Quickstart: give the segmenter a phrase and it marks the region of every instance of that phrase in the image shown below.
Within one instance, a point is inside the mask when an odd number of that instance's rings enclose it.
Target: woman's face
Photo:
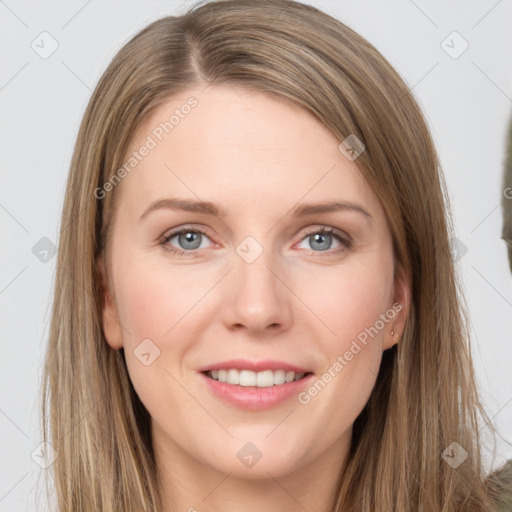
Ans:
[[[150,115],[138,129],[131,146],[121,184],[104,186],[105,193],[119,193],[110,243],[113,298],[107,297],[103,312],[103,326],[107,341],[115,350],[123,347],[131,380],[138,395],[152,417],[152,435],[162,464],[179,464],[182,472],[218,471],[246,478],[276,477],[319,462],[339,468],[350,442],[352,425],[366,403],[374,386],[383,351],[394,344],[404,325],[408,291],[399,273],[395,280],[392,241],[382,207],[353,161],[338,149],[340,141],[309,113],[259,92],[209,85],[204,91],[193,89],[168,101]],[[202,372],[215,367],[217,378],[230,380],[223,384]],[[337,208],[310,207],[338,202]],[[244,385],[235,384],[238,375]],[[285,380],[302,376],[293,383]]]

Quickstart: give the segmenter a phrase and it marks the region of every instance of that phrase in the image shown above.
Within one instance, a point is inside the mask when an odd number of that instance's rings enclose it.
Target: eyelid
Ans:
[[[317,224],[306,227],[299,241],[309,234],[321,231],[337,234],[345,238],[347,242],[351,242],[352,238],[344,231],[334,227],[322,224]],[[168,238],[187,230],[199,232],[211,239],[212,237],[208,234],[208,229],[191,224],[186,224],[165,231],[158,239]]]
[[[160,239],[164,238],[167,239],[181,233],[185,231],[196,231],[203,234],[209,238],[211,238],[208,233],[206,228],[199,227],[192,224],[186,224],[170,229],[166,230],[159,238]]]
[[[343,239],[348,243],[352,243],[352,237],[348,236],[350,235],[344,231],[334,227],[320,224],[318,225],[313,225],[307,228],[305,232],[302,236],[299,241],[300,241],[307,235],[319,232],[324,232],[331,233],[337,235]]]

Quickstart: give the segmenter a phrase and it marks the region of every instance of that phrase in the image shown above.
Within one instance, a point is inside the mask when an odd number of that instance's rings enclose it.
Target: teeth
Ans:
[[[227,371],[227,375],[226,382],[228,382],[234,384],[240,384],[240,376],[239,372],[235,369],[230,369]]]
[[[283,370],[277,370],[279,371],[275,371],[273,375],[273,379],[274,385],[280,385],[285,383],[286,381],[286,372]]]
[[[239,371],[235,369],[236,370],[230,370],[230,374],[232,374],[227,376],[229,377],[238,374],[239,378],[236,380],[226,380],[227,383],[232,384],[239,384],[242,386],[256,386],[258,378],[257,379],[258,375],[254,372],[246,370]],[[263,380],[267,380],[265,377]]]
[[[207,375],[213,379],[222,382],[234,385],[264,387],[270,387],[274,385],[279,385],[298,380],[304,377],[304,373],[296,373],[292,371],[278,370],[277,371],[267,370],[259,372],[254,372],[249,370],[227,369],[217,370],[208,371]]]

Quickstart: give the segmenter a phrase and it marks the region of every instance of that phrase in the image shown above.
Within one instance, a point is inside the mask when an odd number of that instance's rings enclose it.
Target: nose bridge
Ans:
[[[264,241],[260,241],[249,235],[237,245],[236,250],[232,280],[234,289],[232,295],[233,300],[230,304],[230,310],[229,321],[234,324],[241,324],[252,330],[264,329],[268,326],[285,325],[289,319],[288,302],[286,295],[286,288],[278,277],[282,266],[278,257],[273,257],[276,253],[270,245],[272,237],[266,237]]]
[[[275,252],[271,246],[270,248],[271,236],[262,241],[263,237],[258,237],[261,242],[252,236],[247,236],[236,248],[236,254],[235,271],[238,287],[238,289],[258,294],[263,293],[267,298],[267,302],[271,300],[279,291],[274,267],[280,266],[278,262],[274,256]]]

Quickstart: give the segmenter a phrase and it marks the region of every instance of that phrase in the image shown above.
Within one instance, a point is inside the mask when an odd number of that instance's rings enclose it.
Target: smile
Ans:
[[[284,372],[284,370],[267,370],[256,372],[248,370],[228,369],[230,370],[210,370],[197,373],[206,385],[206,389],[223,402],[240,409],[259,411],[273,408],[294,398],[308,386],[314,378],[314,374],[310,372],[306,373],[296,373],[292,371]],[[230,382],[238,381],[237,385]],[[219,379],[225,378],[226,382]]]
[[[260,387],[268,387],[280,385],[302,379],[307,373],[297,373],[293,371],[286,371],[281,369],[277,370],[267,370],[256,372],[249,370],[227,369],[221,369],[219,370],[213,370],[205,372],[207,376],[216,381],[233,385],[237,385],[247,387],[251,386]]]

